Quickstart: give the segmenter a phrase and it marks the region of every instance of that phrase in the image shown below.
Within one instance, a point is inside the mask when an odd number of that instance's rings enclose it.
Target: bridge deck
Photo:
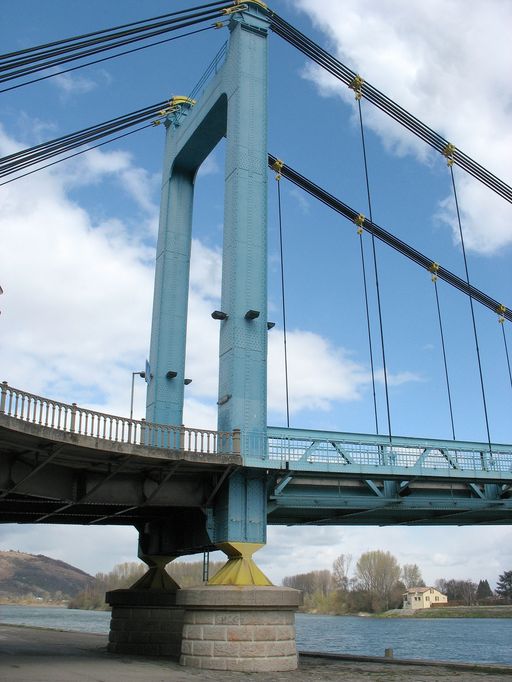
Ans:
[[[512,522],[512,446],[436,440],[354,434],[273,428],[261,435],[218,432],[153,424],[89,411],[22,392],[3,384],[0,406],[0,522],[34,523],[129,524],[168,516],[171,511],[206,513],[226,477],[238,467],[247,467],[266,478],[268,493],[268,524],[332,524],[369,525],[410,524],[440,525],[507,524]]]

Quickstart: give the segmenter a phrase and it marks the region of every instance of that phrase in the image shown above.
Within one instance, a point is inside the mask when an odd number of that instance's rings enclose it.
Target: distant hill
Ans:
[[[94,583],[94,578],[81,570],[59,560],[52,559],[43,555],[35,555],[11,550],[9,551],[0,551],[0,601],[27,598],[33,598],[47,600],[71,597],[84,590],[90,585]]]

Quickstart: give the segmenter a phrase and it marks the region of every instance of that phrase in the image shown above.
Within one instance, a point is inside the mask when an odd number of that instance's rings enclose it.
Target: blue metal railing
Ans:
[[[367,476],[376,474],[409,475],[417,474],[435,476],[465,477],[467,473],[478,474],[483,478],[512,480],[512,446],[497,444],[490,449],[487,443],[401,437],[393,437],[390,443],[388,436],[382,436],[269,427],[266,434],[241,434],[241,451],[245,465],[304,471],[358,473]],[[266,442],[266,448],[261,447],[262,440]]]

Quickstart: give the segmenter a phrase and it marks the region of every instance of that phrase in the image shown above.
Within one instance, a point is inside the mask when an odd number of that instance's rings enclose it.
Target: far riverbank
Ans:
[[[428,619],[451,618],[512,618],[512,604],[505,606],[460,606],[411,610],[396,609],[379,614],[373,614],[375,618],[411,618]]]

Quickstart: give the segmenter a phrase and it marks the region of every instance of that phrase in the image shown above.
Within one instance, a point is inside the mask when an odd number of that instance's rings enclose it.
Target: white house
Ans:
[[[430,587],[411,587],[403,595],[403,608],[412,609],[419,609],[430,608],[432,604],[445,603],[449,602],[447,596],[438,591],[436,588]]]

